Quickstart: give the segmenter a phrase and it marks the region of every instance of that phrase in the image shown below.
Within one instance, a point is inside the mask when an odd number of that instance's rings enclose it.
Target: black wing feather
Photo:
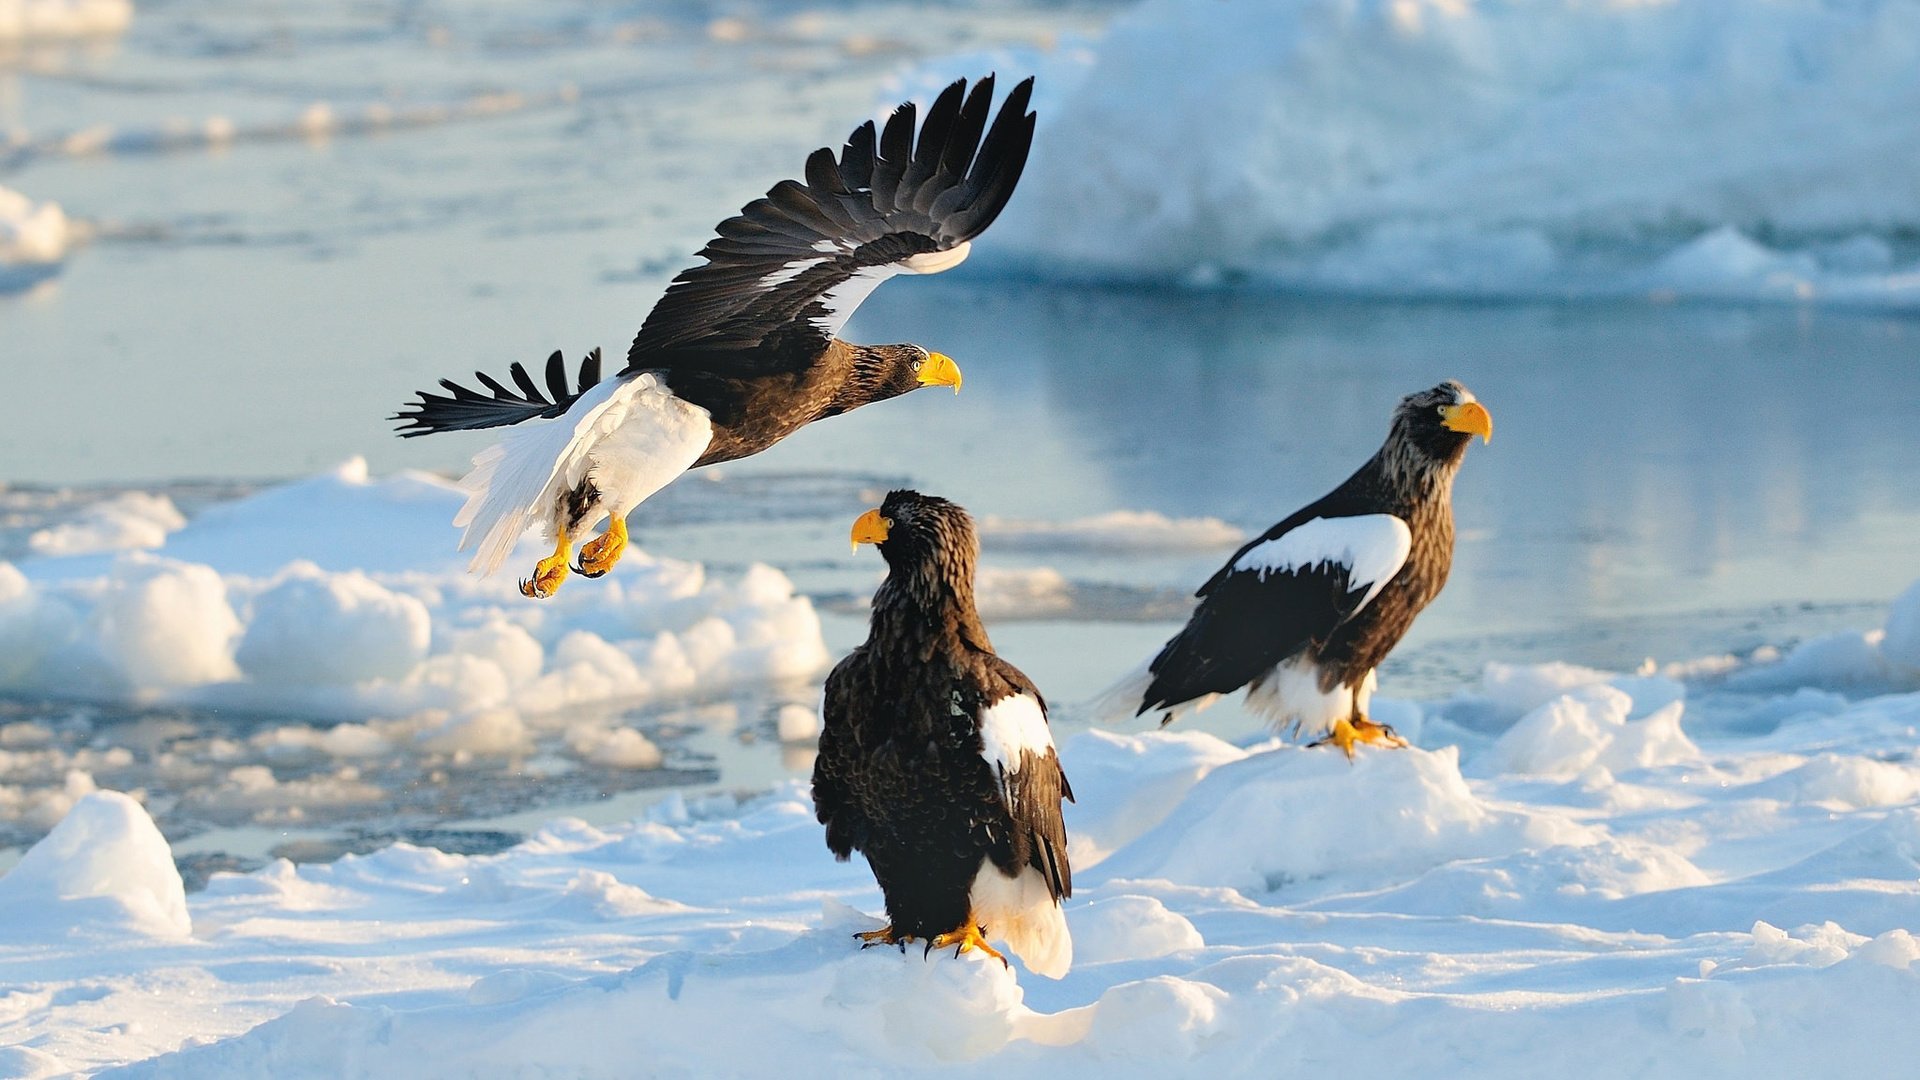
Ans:
[[[1015,86],[988,125],[994,82],[990,74],[971,87],[959,79],[944,89],[925,113],[905,102],[878,127],[870,120],[852,131],[837,157],[826,147],[808,157],[802,181],[784,180],[717,227],[717,236],[698,253],[705,263],[680,273],[648,316],[631,346],[623,373],[654,368],[733,377],[802,370],[816,361],[832,339],[822,298],[860,273],[922,254],[948,250],[980,234],[1004,208],[1023,169],[1033,134],[1030,78]]]
[[[548,359],[546,373],[550,396],[545,395],[523,366],[516,361],[509,370],[521,393],[514,392],[484,372],[475,372],[476,379],[490,392],[484,395],[450,380],[440,380],[440,386],[448,392],[444,395],[426,391],[417,392],[418,399],[389,418],[401,422],[397,430],[405,438],[445,431],[482,429],[515,424],[537,417],[556,417],[564,414],[581,395],[601,381],[601,354],[596,348],[582,360],[575,389],[569,391],[564,358],[557,350]]]

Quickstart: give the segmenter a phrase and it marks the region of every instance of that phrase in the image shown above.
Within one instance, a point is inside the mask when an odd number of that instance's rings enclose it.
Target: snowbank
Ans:
[[[1200,283],[1246,278],[1300,288],[1402,295],[1653,295],[1920,306],[1911,233],[1920,222],[1920,189],[1910,174],[1909,118],[1920,111],[1920,10],[1909,4],[1813,0],[1682,0],[1678,3],[1286,0],[1261,4],[1149,0],[1116,18],[1060,109],[1043,112],[1033,160],[987,258],[1007,258],[1028,273]]]
[[[108,36],[122,33],[131,21],[133,10],[130,0],[0,0],[0,44],[13,41],[63,39]]]

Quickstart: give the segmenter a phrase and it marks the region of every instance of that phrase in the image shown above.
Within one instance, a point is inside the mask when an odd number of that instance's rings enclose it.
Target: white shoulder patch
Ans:
[[[1008,697],[981,711],[978,720],[978,728],[983,744],[983,756],[991,768],[1010,809],[1011,803],[1008,777],[1019,768],[1023,752],[1030,752],[1042,759],[1053,747],[1049,727],[1039,702],[1030,694],[1021,693]]]
[[[1254,572],[1262,579],[1272,574],[1289,573],[1329,564],[1347,567],[1349,574],[1349,591],[1367,590],[1355,610],[1365,608],[1403,566],[1412,548],[1411,530],[1402,519],[1386,513],[1335,518],[1314,518],[1273,539],[1250,548],[1233,564],[1233,570]]]

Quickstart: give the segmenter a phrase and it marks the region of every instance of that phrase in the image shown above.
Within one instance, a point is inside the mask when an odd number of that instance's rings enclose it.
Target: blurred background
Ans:
[[[1382,672],[1382,695],[1434,703],[1474,687],[1486,663],[1558,660],[1616,670],[1744,657],[1873,620],[1920,569],[1920,173],[1912,168],[1920,109],[1920,6],[1904,3],[1459,4],[1420,0],[795,2],[0,0],[0,561],[0,850],[29,842],[95,782],[140,791],[198,872],[281,854],[319,858],[404,837],[481,851],[558,812],[614,818],[664,791],[760,787],[805,772],[822,663],[859,641],[879,562],[841,547],[852,516],[900,483],[957,499],[986,522],[983,594],[998,647],[1067,709],[1147,654],[1185,618],[1187,595],[1239,542],[1340,481],[1377,446],[1398,396],[1458,377],[1490,406],[1498,437],[1471,450],[1454,497],[1461,537],[1451,584]],[[529,613],[516,596],[462,593],[443,489],[419,477],[423,516],[394,518],[405,469],[456,477],[485,436],[396,440],[385,417],[433,380],[600,347],[618,356],[656,297],[721,219],[892,103],[988,73],[1038,76],[1036,153],[1012,206],[956,272],[882,288],[847,328],[853,341],[911,340],[953,355],[967,373],[960,398],[925,393],[806,430],[768,454],[691,477],[634,515],[641,546],[700,572],[688,596],[770,565],[807,614],[728,624],[800,647],[781,663],[545,701],[595,636],[650,673],[664,638],[691,639],[637,583],[608,631],[609,606]],[[281,687],[251,636],[300,559],[335,598],[291,610],[313,626],[388,609],[410,666],[349,668],[332,687]],[[505,671],[498,699],[419,690],[447,656]],[[507,624],[535,648],[527,676],[459,634]],[[154,590],[211,566],[214,615]],[[1258,727],[1225,705],[1197,722],[1237,738]],[[168,666],[195,634],[212,642],[206,666]],[[315,496],[373,492],[317,511]]]

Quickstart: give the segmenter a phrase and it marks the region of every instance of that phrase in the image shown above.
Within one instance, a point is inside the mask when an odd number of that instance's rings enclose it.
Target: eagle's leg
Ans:
[[[575,569],[587,578],[597,578],[604,575],[615,565],[622,555],[629,539],[625,518],[615,514],[604,534],[584,545],[579,551],[580,559]]]
[[[1354,758],[1354,746],[1359,743],[1405,748],[1410,744],[1389,725],[1375,723],[1361,714],[1356,713],[1350,717],[1343,717],[1337,720],[1327,735],[1308,744],[1309,748],[1325,745],[1332,745],[1340,749],[1350,761]]]
[[[1001,961],[1004,966],[1009,966],[1005,957],[990,946],[981,933],[981,928],[970,919],[962,929],[947,932],[937,936],[930,941],[926,951],[930,953],[933,949],[956,946],[955,957],[971,949],[977,949]]]
[[[858,932],[853,935],[862,942],[861,949],[865,949],[878,945],[896,945],[904,952],[906,944],[914,939],[913,935],[899,932],[890,924],[875,931]]]
[[[527,597],[544,599],[554,594],[567,575],[571,544],[567,529],[562,525],[557,529],[556,546],[553,554],[537,563],[533,576],[520,582],[520,591]]]

